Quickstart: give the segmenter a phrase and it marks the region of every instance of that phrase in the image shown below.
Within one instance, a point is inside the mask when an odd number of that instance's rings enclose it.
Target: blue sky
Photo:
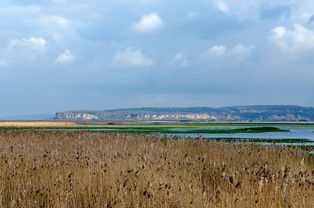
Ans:
[[[196,0],[192,1],[172,0],[26,0],[3,0],[0,4],[0,87],[1,101],[0,116],[28,114],[39,114],[74,109],[101,109],[127,107],[158,106],[219,106],[265,104],[295,104],[314,107],[314,2],[310,0],[216,0]]]

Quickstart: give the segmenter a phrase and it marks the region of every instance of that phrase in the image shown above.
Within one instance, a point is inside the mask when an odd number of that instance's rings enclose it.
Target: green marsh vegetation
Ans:
[[[230,138],[209,138],[210,139],[216,141],[246,143],[263,143],[268,144],[272,143],[281,144],[294,144],[300,146],[301,143],[309,145],[312,144],[314,145],[314,141],[307,139],[294,138],[286,139],[288,138],[273,139],[269,138],[265,139],[258,138],[258,133],[277,132],[290,132],[286,128],[292,128],[297,125],[300,128],[309,128],[313,125],[299,124],[280,124],[262,123],[258,124],[254,123],[195,123],[136,123],[117,123],[109,122],[111,123],[78,122],[73,126],[32,126],[12,126],[0,127],[0,130],[25,130],[48,131],[84,131],[96,133],[106,132],[119,133],[141,134],[171,136],[178,135],[193,136],[194,137],[203,134],[217,134],[217,137],[221,134],[230,134]],[[248,133],[251,134],[253,133],[257,135],[256,138],[233,138],[234,135],[239,133],[244,134]],[[282,129],[278,127],[282,125]]]
[[[158,133],[179,134],[183,134],[190,133],[188,134],[207,133],[220,134],[231,133],[229,134],[236,133],[254,133],[277,132],[287,132],[288,130],[281,129],[274,127],[257,127],[229,129],[192,129],[195,128],[202,128],[199,126],[174,125],[164,126],[166,125],[158,126],[123,126],[125,125],[117,126],[112,125],[108,126],[86,126],[64,127],[0,127],[0,130],[100,130],[113,131],[118,130],[125,133]],[[179,129],[181,130],[174,130]]]

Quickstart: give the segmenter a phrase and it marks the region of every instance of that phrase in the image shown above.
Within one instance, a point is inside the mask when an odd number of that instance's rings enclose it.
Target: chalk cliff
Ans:
[[[216,108],[204,107],[176,108],[141,108],[119,109],[99,111],[69,111],[56,113],[55,119],[60,120],[114,120],[127,120],[150,121],[314,121],[314,108],[310,107],[292,106],[276,105],[278,106],[269,106],[265,105],[263,106],[247,106],[225,107]]]

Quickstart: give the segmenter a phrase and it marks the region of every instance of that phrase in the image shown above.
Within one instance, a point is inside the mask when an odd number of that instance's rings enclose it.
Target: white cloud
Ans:
[[[280,26],[281,27],[276,27],[272,30],[273,34],[273,39],[275,42],[278,48],[284,51],[293,50],[303,50],[310,49],[314,48],[314,30],[305,28],[304,26],[297,24],[295,24],[293,29],[288,30],[284,27]]]
[[[45,47],[45,46],[47,42],[45,39],[41,38],[32,37],[30,38],[26,38],[10,40],[9,43],[9,47],[26,47],[41,48]]]
[[[58,55],[55,61],[58,64],[67,64],[72,63],[75,59],[75,58],[72,53],[68,50],[65,50],[64,52]]]
[[[231,51],[232,54],[240,56],[247,56],[251,54],[251,52],[255,47],[251,45],[245,45],[239,44],[235,46]]]
[[[114,66],[127,67],[149,67],[153,66],[154,62],[150,59],[144,56],[141,51],[137,49],[132,49],[134,48],[130,47],[122,51],[119,51],[115,56],[113,60],[113,62]]]
[[[63,17],[57,16],[53,16],[49,18],[51,19],[50,20],[49,22],[62,26],[67,26],[69,22],[69,20]]]
[[[288,50],[289,46],[286,42],[279,42],[277,45],[280,50],[284,51]]]
[[[306,28],[298,24],[295,25],[295,30],[291,32],[294,38],[297,43],[301,43],[308,44],[312,46],[314,45],[314,31]]]
[[[177,53],[174,58],[172,62],[172,64],[180,67],[186,67],[187,65],[187,61],[183,54],[181,53]]]
[[[138,32],[145,33],[153,31],[158,29],[163,26],[163,22],[159,15],[156,13],[149,13],[151,14],[147,14],[142,17],[140,21],[135,24],[135,28]]]
[[[212,55],[221,55],[225,54],[226,50],[226,46],[222,45],[217,45],[215,46],[214,46],[210,48],[207,50],[207,54]]]
[[[24,63],[22,64],[29,63],[38,63],[42,60],[44,60],[48,50],[47,49],[46,44],[47,46],[47,42],[44,38],[38,37],[29,37],[31,38],[12,39],[7,43],[6,47],[1,50],[0,49],[1,54],[5,59],[6,61],[1,63],[1,65],[7,65],[7,61],[8,62],[12,65],[19,64]]]
[[[233,47],[228,48],[224,45],[217,45],[210,48],[205,52],[205,56],[214,58],[217,62],[219,60],[221,61],[226,59],[230,59],[241,60],[248,57],[251,53],[255,46],[251,45],[248,45],[238,44]],[[222,58],[224,59],[219,59]]]
[[[46,44],[46,40],[42,38],[36,38],[32,37],[27,41],[29,41],[36,46],[40,47],[44,47]]]
[[[287,30],[286,29],[286,28],[282,26],[277,26],[279,27],[275,27],[272,31],[275,39],[276,38],[281,38],[285,35]]]
[[[228,13],[229,11],[229,5],[222,1],[218,1],[217,3],[216,1],[216,7],[221,11],[225,13]]]

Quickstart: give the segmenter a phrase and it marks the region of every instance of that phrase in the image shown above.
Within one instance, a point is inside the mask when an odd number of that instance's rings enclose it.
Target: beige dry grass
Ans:
[[[0,121],[0,127],[65,127],[76,126],[76,123],[71,121]]]
[[[77,207],[106,208],[139,207],[198,207],[233,207],[301,207],[310,208],[314,207],[314,171],[313,162],[306,153],[281,147],[267,146],[250,146],[230,145],[198,139],[162,138],[150,136],[119,134],[90,133],[86,132],[45,132],[23,131],[0,131],[0,207],[50,207],[56,208]]]

